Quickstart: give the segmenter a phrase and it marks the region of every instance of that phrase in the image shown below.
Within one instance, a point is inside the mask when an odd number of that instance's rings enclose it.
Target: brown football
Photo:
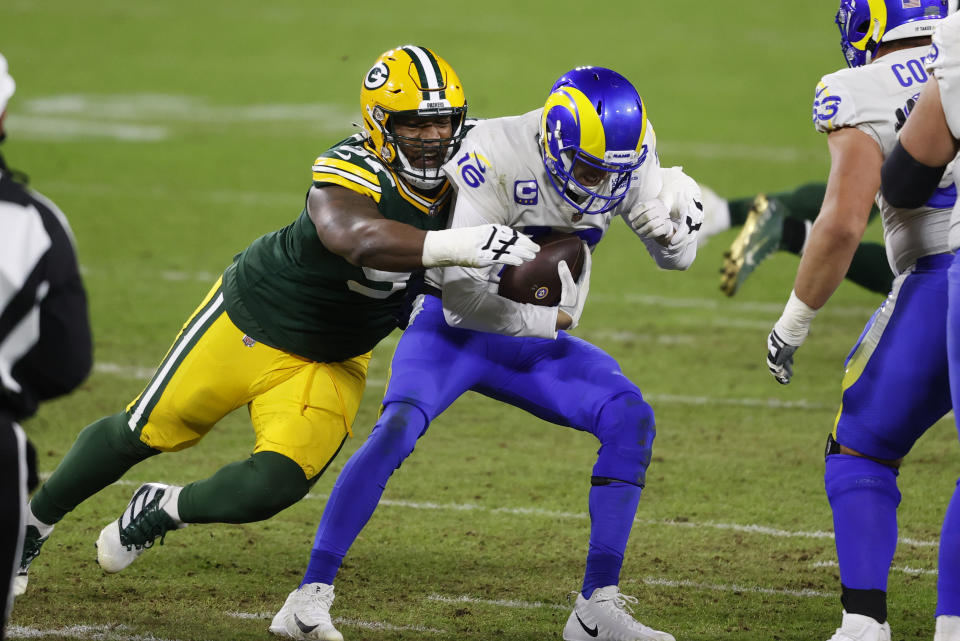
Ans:
[[[542,248],[534,259],[517,266],[508,266],[503,269],[498,291],[499,295],[517,302],[546,306],[558,305],[561,295],[561,283],[558,272],[559,261],[566,261],[574,278],[578,280],[583,267],[586,249],[580,237],[569,233],[556,232],[534,239]]]

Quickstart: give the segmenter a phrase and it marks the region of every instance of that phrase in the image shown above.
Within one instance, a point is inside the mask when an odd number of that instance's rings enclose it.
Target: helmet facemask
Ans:
[[[549,157],[544,147],[543,159],[548,171],[548,176],[553,186],[563,199],[581,214],[598,214],[607,212],[619,204],[625,196],[631,184],[634,170],[638,168],[641,162],[636,152],[628,152],[628,161],[623,163],[610,163],[604,162],[581,150],[567,149],[561,151],[559,157],[555,160]],[[603,176],[598,180],[585,180],[584,173]],[[579,180],[577,174],[582,174]]]
[[[467,105],[462,86],[456,74],[449,64],[429,49],[412,45],[407,45],[386,52],[380,56],[364,78],[361,94],[364,127],[369,147],[406,182],[418,189],[429,190],[442,186],[445,181],[441,165],[451,158],[463,139]],[[443,117],[450,117],[449,137],[422,138],[416,119],[436,120]],[[398,132],[398,125],[406,120],[413,135]],[[423,158],[430,158],[430,166],[424,166]],[[446,125],[440,127],[442,133],[446,133]]]
[[[445,179],[441,166],[450,159],[458,148],[464,136],[464,122],[465,108],[445,108],[391,112],[375,106],[372,117],[382,127],[383,145],[378,154],[415,187],[428,190],[441,186]],[[446,137],[428,138],[402,135],[396,132],[397,124],[408,120],[421,119],[435,120],[449,115],[451,135]],[[435,158],[434,166],[426,166],[421,160],[426,157]],[[416,124],[411,124],[410,129],[416,128]],[[383,114],[377,114],[378,108]]]

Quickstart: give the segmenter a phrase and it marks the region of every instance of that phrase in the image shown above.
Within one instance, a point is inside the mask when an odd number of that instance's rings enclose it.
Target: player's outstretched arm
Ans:
[[[494,225],[426,232],[410,225],[383,217],[371,198],[339,186],[312,187],[307,197],[307,211],[324,246],[353,264],[388,271],[412,271],[420,268],[453,265],[480,267],[495,264],[519,264],[534,257],[540,248],[527,237],[501,225]]]
[[[767,339],[767,366],[780,384],[789,384],[793,371],[793,354],[804,342],[815,313],[825,304],[844,278],[866,227],[874,197],[879,188],[882,153],[876,142],[865,133],[855,128],[840,128],[827,135],[831,157],[831,169],[823,204],[810,233],[809,240],[801,260],[790,299]]]

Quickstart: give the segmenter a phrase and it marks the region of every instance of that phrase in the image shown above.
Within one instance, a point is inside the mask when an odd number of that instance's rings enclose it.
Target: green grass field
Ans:
[[[9,109],[4,156],[68,214],[77,238],[96,338],[96,371],[74,395],[47,405],[26,426],[40,453],[41,471],[52,471],[83,425],[120,409],[138,392],[183,322],[233,255],[259,235],[286,224],[300,212],[314,156],[354,130],[361,77],[379,52],[408,41],[433,47],[458,70],[475,117],[508,115],[537,108],[556,76],[578,63],[612,66],[638,85],[658,132],[662,164],[677,165],[726,196],[744,196],[826,178],[826,140],[810,126],[810,102],[818,78],[842,65],[831,0],[708,2],[523,3],[504,0],[447,4],[251,2],[5,0],[0,7],[0,45],[19,87]],[[717,269],[734,230],[712,238],[688,273],[661,273],[619,222],[595,256],[590,303],[577,333],[611,352],[643,390],[657,412],[658,438],[622,577],[621,589],[639,597],[638,618],[683,640],[826,640],[840,622],[839,578],[823,481],[823,444],[836,412],[843,359],[880,298],[846,283],[816,320],[789,387],[777,386],[764,366],[766,336],[790,291],[797,260],[788,254],[775,256],[730,300],[717,291]],[[348,640],[424,639],[434,641],[558,639],[568,613],[567,594],[580,586],[588,535],[586,501],[596,444],[593,437],[542,422],[514,409],[470,393],[439,418],[387,489],[384,502],[349,555],[338,582],[334,615]],[[122,574],[105,576],[94,562],[93,540],[141,481],[191,482],[248,455],[254,438],[244,413],[232,414],[197,447],[147,461],[62,520],[31,572],[30,590],[14,607],[11,638],[180,641],[265,639],[268,622],[304,570],[316,524],[337,473],[372,427],[395,335],[377,350],[353,439],[307,499],[265,523],[196,526],[175,533]],[[889,587],[890,619],[896,639],[933,638],[938,528],[960,468],[952,417],[935,425],[901,469],[901,536]]]

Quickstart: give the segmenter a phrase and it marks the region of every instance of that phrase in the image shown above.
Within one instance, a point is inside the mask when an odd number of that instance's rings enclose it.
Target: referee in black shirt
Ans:
[[[92,345],[85,293],[80,278],[72,235],[64,215],[51,201],[26,187],[26,175],[9,169],[0,155],[0,569],[0,641],[4,638],[4,630],[13,602],[13,582],[20,563],[27,495],[37,484],[33,450],[18,423],[34,414],[40,401],[68,393],[80,384],[90,371],[92,362]],[[14,92],[15,84],[9,73],[6,59],[0,54],[0,143],[5,137],[4,123],[7,103]]]

